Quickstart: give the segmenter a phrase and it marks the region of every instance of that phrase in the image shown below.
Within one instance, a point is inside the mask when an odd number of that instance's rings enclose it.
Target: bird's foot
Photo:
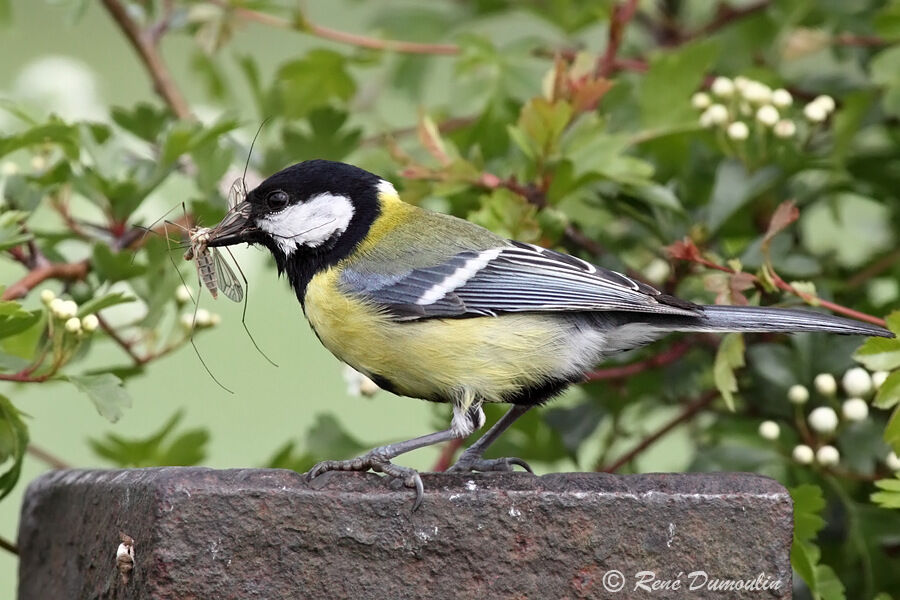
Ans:
[[[424,495],[424,487],[419,473],[414,469],[393,464],[386,455],[382,454],[377,449],[353,459],[323,461],[315,465],[306,475],[307,482],[329,471],[366,471],[370,470],[383,473],[389,477],[400,482],[405,486],[416,490],[416,498],[412,510],[414,511],[421,505]]]
[[[497,471],[510,472],[514,470],[514,466],[518,465],[528,472],[533,474],[533,470],[527,462],[522,459],[514,457],[510,457],[491,459],[486,459],[478,457],[467,458],[465,453],[446,471],[454,473],[482,472]]]

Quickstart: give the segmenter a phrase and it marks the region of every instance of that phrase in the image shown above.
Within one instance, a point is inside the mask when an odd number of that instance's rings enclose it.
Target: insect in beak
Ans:
[[[208,232],[207,246],[212,247],[227,246],[245,242],[252,243],[259,231],[250,221],[251,206],[249,202],[243,201],[232,208],[226,215],[221,222]]]

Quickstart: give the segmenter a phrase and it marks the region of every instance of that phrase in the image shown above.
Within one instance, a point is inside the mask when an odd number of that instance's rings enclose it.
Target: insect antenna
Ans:
[[[271,119],[273,117],[266,117],[260,125],[257,130],[251,142],[241,179],[245,190],[246,190],[246,176],[255,143],[263,128]]]

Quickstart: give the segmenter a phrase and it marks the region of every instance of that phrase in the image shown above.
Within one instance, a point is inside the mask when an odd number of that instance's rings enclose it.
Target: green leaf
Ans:
[[[366,450],[367,446],[353,437],[343,429],[338,420],[332,414],[321,414],[316,417],[315,422],[306,434],[307,447],[316,455],[338,458],[347,458],[357,455]]]
[[[93,266],[98,276],[103,280],[112,283],[137,277],[145,273],[146,269],[143,265],[135,262],[133,252],[114,252],[105,242],[99,242],[94,245],[93,252]]]
[[[813,539],[824,526],[826,521],[820,516],[825,506],[825,501],[822,490],[819,486],[811,484],[805,484],[789,489],[794,505],[794,535],[801,540],[806,541]]]
[[[19,245],[31,239],[31,236],[23,231],[24,220],[28,217],[29,213],[23,211],[7,210],[0,206],[0,251],[4,251],[8,249]]]
[[[872,493],[870,496],[872,502],[884,508],[893,509],[900,509],[900,477],[896,477],[892,479],[885,479],[879,480],[874,483],[881,491]]]
[[[729,333],[722,340],[718,349],[714,365],[714,380],[717,387],[731,412],[735,410],[733,393],[738,389],[737,382],[734,372],[737,368],[743,367],[745,363],[744,354],[745,348],[743,337],[740,333]]]
[[[49,144],[57,144],[70,159],[77,159],[79,154],[78,128],[67,124],[54,116],[46,123],[40,124],[24,131],[10,136],[0,136],[0,157],[20,149],[36,145]]]
[[[896,338],[893,339],[872,337],[867,339],[865,343],[854,353],[853,358],[862,364],[871,371],[891,371],[900,368],[900,339]]]
[[[641,82],[637,98],[642,124],[646,129],[667,127],[696,122],[698,117],[695,110],[690,106],[690,97],[700,86],[706,72],[710,69],[717,54],[717,45],[715,41],[705,40],[694,43],[686,44],[679,49],[657,52],[651,57],[648,72]]]
[[[153,143],[159,138],[166,125],[173,117],[170,111],[164,108],[159,108],[145,102],[141,102],[130,109],[115,106],[111,111],[111,117],[116,124],[145,141]]]
[[[896,117],[900,116],[900,47],[896,45],[877,54],[869,64],[872,82],[884,87],[884,93],[882,97],[882,107],[887,113]]]
[[[348,101],[356,91],[356,83],[347,71],[347,62],[345,56],[330,50],[316,49],[309,52],[304,58],[286,63],[276,73],[276,90],[285,116],[289,118],[299,118],[305,116],[314,109],[329,105],[333,100]]]
[[[875,399],[873,403],[874,406],[881,409],[889,409],[900,403],[900,369],[889,375],[879,388]]]
[[[28,428],[22,419],[22,414],[12,403],[9,399],[4,396],[0,395],[0,466],[11,460],[12,464],[0,475],[0,500],[7,496],[15,486],[21,473],[23,460],[29,440]]]
[[[93,298],[80,306],[77,316],[82,317],[92,313],[96,313],[105,308],[120,304],[134,302],[136,298],[121,292],[116,292]]]
[[[6,338],[20,333],[27,330],[40,320],[42,314],[42,310],[28,311],[22,308],[21,304],[15,301],[0,301],[0,339]]]
[[[719,165],[716,171],[715,179],[707,213],[707,226],[712,233],[718,230],[732,215],[772,186],[780,176],[781,172],[777,167],[769,166],[756,171],[752,173],[748,172],[743,164],[735,160],[724,160]]]
[[[519,195],[506,189],[496,189],[489,195],[482,196],[482,204],[480,209],[467,215],[468,220],[487,228],[504,237],[527,242],[537,242],[541,236],[541,229],[536,217],[538,209]]]
[[[106,373],[98,375],[84,375],[78,376],[70,375],[62,376],[62,379],[69,381],[89,397],[100,415],[112,422],[118,421],[123,414],[123,409],[132,407],[132,400],[130,396],[122,386],[122,379],[112,374]]]
[[[805,208],[800,217],[800,230],[804,245],[812,254],[819,256],[834,255],[840,265],[847,268],[858,268],[878,254],[894,247],[896,243],[895,234],[891,225],[891,212],[887,205],[876,199],[849,192],[843,192],[822,199]]]
[[[885,428],[883,436],[884,441],[891,446],[895,453],[900,454],[900,406],[897,406],[891,416]]]
[[[791,552],[791,565],[798,574],[807,584],[815,600],[841,600],[845,598],[843,585],[829,566],[818,564],[821,557],[821,551],[812,541],[826,523],[820,514],[826,506],[821,487],[810,484],[805,484],[789,490],[794,503],[794,537]]]
[[[143,438],[127,439],[109,432],[103,439],[89,439],[89,445],[96,454],[120,467],[177,466],[189,466],[201,463],[206,458],[206,449],[209,439],[209,433],[204,429],[193,429],[185,432],[169,442],[171,435],[183,417],[183,412],[179,410],[158,430]]]

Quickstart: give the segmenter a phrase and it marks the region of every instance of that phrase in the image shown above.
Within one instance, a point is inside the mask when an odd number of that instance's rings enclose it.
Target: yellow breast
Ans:
[[[564,321],[552,315],[509,314],[497,317],[481,317],[458,319],[430,319],[406,322],[393,321],[374,307],[358,299],[341,294],[337,288],[337,270],[329,269],[314,276],[307,288],[305,299],[306,316],[324,345],[337,357],[363,373],[383,377],[390,381],[399,394],[439,401],[475,396],[489,402],[500,402],[524,388],[542,383],[549,379],[572,375],[568,371],[583,368],[571,364],[572,330]]]

